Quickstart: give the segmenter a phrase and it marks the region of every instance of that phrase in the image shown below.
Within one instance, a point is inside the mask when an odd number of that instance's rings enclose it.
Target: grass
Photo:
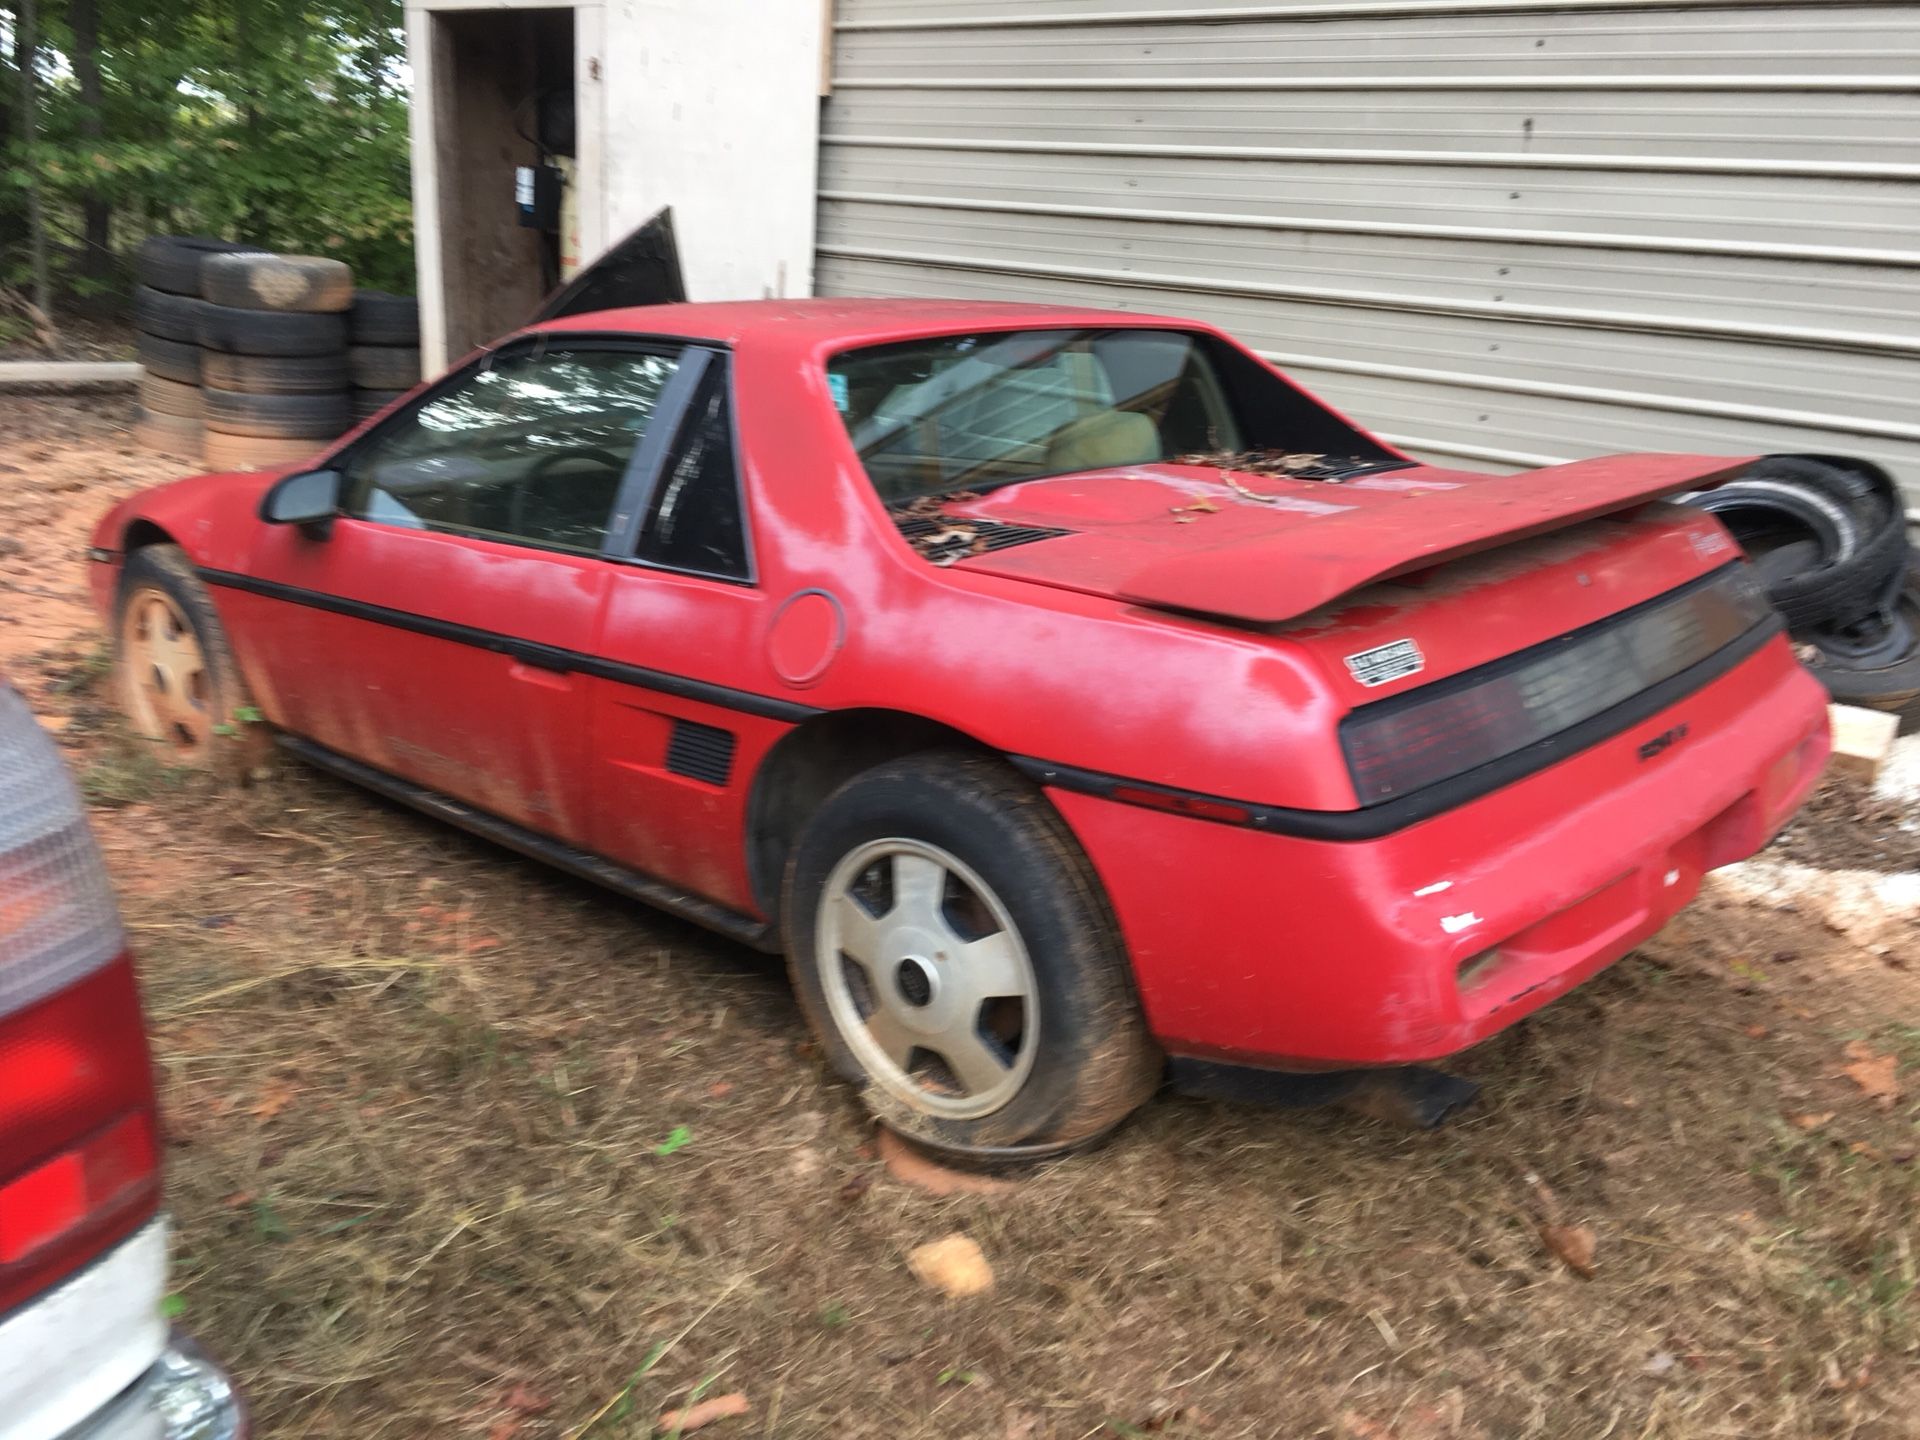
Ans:
[[[144,768],[111,740],[84,686],[50,702],[82,709],[71,729],[138,951],[163,1079],[179,1318],[236,1367],[267,1435],[602,1440],[658,1435],[657,1417],[700,1396],[745,1392],[753,1412],[712,1427],[714,1436],[862,1437],[1337,1436],[1357,1440],[1497,1437],[1904,1436],[1920,1411],[1913,1008],[1911,973],[1854,950],[1804,917],[1703,900],[1642,953],[1459,1062],[1488,1088],[1480,1105],[1443,1131],[1411,1135],[1337,1112],[1270,1112],[1162,1096],[1099,1150],[1042,1169],[1009,1196],[934,1198],[884,1178],[856,1098],[823,1075],[776,964],[297,769],[242,793]],[[904,1253],[954,1229],[971,1234],[996,1267],[996,1290],[971,1302],[942,1301],[912,1281]],[[1542,1246],[1532,1174],[1598,1239],[1596,1279],[1576,1280]],[[1873,1105],[1839,1071],[1847,1040],[1899,1055],[1907,1094],[1890,1111]]]

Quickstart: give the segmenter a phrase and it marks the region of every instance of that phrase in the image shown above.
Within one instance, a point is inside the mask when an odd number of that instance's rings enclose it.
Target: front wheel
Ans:
[[[265,739],[211,598],[183,550],[168,543],[138,548],[127,556],[116,600],[114,623],[115,676],[121,704],[136,733],[156,746],[170,763],[212,770],[241,779],[263,758]]]
[[[981,1157],[1044,1153],[1090,1139],[1119,1122],[1154,1090],[1162,1067],[1131,988],[1124,949],[1091,868],[1058,815],[1033,788],[989,759],[956,753],[926,753],[894,761],[851,779],[830,797],[805,827],[788,866],[783,911],[795,992],[836,1069],[860,1089],[870,1109],[890,1127],[927,1146]]]

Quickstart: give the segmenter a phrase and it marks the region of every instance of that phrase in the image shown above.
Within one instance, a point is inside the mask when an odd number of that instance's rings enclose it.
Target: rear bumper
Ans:
[[[184,1338],[170,1333],[160,1313],[166,1270],[165,1221],[156,1219],[57,1286],[0,1319],[0,1440],[244,1440],[249,1433],[242,1404],[223,1373]]]
[[[1703,873],[1755,853],[1787,821],[1817,781],[1828,751],[1824,693],[1777,638],[1715,682],[1576,756],[1452,811],[1377,839],[1349,842],[1303,839],[1175,816],[1062,790],[1051,794],[1099,870],[1122,926],[1149,1025],[1171,1055],[1276,1067],[1310,1069],[1431,1061],[1471,1046],[1584,981],[1656,932],[1696,894]],[[1642,746],[1685,725],[1685,738],[1641,757]]]

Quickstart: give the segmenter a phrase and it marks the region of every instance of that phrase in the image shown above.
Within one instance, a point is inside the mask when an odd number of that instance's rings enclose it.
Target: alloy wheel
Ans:
[[[1032,1069],[1039,1038],[1038,987],[1025,945],[1003,902],[974,870],[942,848],[911,838],[885,838],[861,845],[842,858],[827,879],[818,913],[816,947],[828,1009],[842,1037],[873,1081],[903,1102],[929,1115],[961,1119],[990,1114],[1014,1098]]]
[[[125,673],[128,705],[135,727],[144,738],[165,744],[185,756],[197,754],[210,742],[216,718],[213,712],[213,682],[204,652],[193,629],[179,605],[160,589],[144,588],[129,597],[122,621],[121,658]]]

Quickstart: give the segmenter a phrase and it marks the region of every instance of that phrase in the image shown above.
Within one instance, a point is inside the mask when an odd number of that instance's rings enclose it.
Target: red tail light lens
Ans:
[[[1770,613],[1763,591],[1742,562],[1596,624],[1479,669],[1355,710],[1342,725],[1342,739],[1361,805],[1377,804],[1449,780],[1590,721],[1708,658],[1767,619]]]

